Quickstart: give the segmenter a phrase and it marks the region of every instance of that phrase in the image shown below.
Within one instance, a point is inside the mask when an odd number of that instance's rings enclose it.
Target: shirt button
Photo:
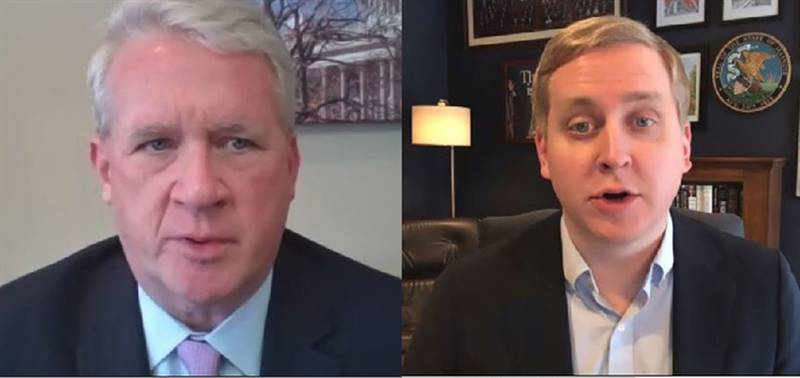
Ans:
[[[618,325],[617,330],[620,332],[624,332],[626,328],[625,324],[623,323],[622,323]]]

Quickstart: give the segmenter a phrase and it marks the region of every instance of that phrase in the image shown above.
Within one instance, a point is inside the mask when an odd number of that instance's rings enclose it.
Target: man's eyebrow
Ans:
[[[565,109],[585,108],[589,108],[594,109],[599,107],[600,105],[590,97],[573,97],[567,99]]]
[[[657,92],[653,91],[642,91],[638,92],[634,92],[623,95],[623,102],[633,102],[644,101],[657,100],[661,99],[661,94]]]
[[[622,96],[622,102],[626,103],[644,101],[658,100],[662,97],[660,93],[652,91],[639,91],[635,92],[627,93]],[[590,97],[575,97],[573,98],[567,98],[566,103],[567,107],[597,107],[599,104]]]
[[[213,132],[216,133],[228,133],[226,134],[242,133],[250,130],[250,128],[245,125],[241,123],[234,123],[230,124],[225,124],[215,125]]]
[[[566,103],[567,107],[596,107],[597,105],[595,101],[588,97],[575,97],[567,99]]]
[[[156,136],[162,136],[167,133],[173,132],[176,127],[164,124],[146,124],[148,125],[141,126],[132,131],[130,135],[130,139],[138,140],[145,139]]]
[[[219,124],[214,126],[210,133],[211,135],[216,136],[236,134],[260,135],[261,128],[255,124],[239,123],[231,123],[229,124]]]

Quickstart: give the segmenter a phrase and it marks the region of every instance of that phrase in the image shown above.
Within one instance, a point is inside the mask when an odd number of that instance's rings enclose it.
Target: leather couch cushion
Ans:
[[[471,218],[456,218],[452,219],[408,221],[403,224],[402,235],[402,264],[403,279],[433,279],[438,276],[446,265],[469,253],[474,252],[478,247],[478,220]]]

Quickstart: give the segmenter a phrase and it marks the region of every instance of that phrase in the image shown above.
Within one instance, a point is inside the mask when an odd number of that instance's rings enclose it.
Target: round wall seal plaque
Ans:
[[[719,99],[727,106],[737,111],[747,113],[759,111],[767,108],[779,100],[787,89],[791,76],[791,62],[790,57],[784,45],[775,37],[765,33],[753,32],[739,35],[727,42],[718,54],[714,62],[713,71],[713,80],[714,89]]]

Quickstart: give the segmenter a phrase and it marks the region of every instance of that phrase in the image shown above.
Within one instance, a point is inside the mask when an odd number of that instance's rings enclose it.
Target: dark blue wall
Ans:
[[[449,215],[449,172],[447,149],[410,146],[410,106],[416,104],[433,104],[438,97],[446,97],[454,104],[472,108],[472,147],[456,149],[456,183],[457,215],[474,217],[513,214],[540,208],[558,206],[550,184],[539,177],[538,162],[532,146],[506,144],[502,128],[503,106],[502,64],[508,61],[538,58],[545,41],[466,48],[464,37],[464,10],[462,1],[405,1],[404,6],[404,79],[403,220],[444,217]],[[721,24],[722,1],[708,0],[707,25],[658,30],[658,34],[677,47],[707,46],[708,52],[703,68],[710,71],[710,62],[725,42],[739,33],[758,31],[774,34],[786,45],[794,61],[792,82],[782,100],[765,111],[749,114],[736,113],[720,103],[708,82],[704,83],[703,94],[704,127],[694,131],[693,156],[766,156],[787,158],[783,180],[781,247],[798,273],[800,265],[800,200],[794,196],[796,175],[800,84],[797,79],[800,67],[800,1],[781,0],[781,16],[777,19]],[[628,16],[652,26],[655,2],[629,0]]]
[[[448,89],[447,66],[447,36],[448,15],[445,1],[412,1],[403,1],[403,55],[402,60],[403,82],[402,100],[403,108],[403,144],[402,159],[403,185],[402,189],[403,205],[403,219],[413,219],[440,218],[449,216],[450,190],[449,181],[449,150],[444,148],[414,146],[410,144],[411,104],[435,104],[439,98],[447,98]]]

